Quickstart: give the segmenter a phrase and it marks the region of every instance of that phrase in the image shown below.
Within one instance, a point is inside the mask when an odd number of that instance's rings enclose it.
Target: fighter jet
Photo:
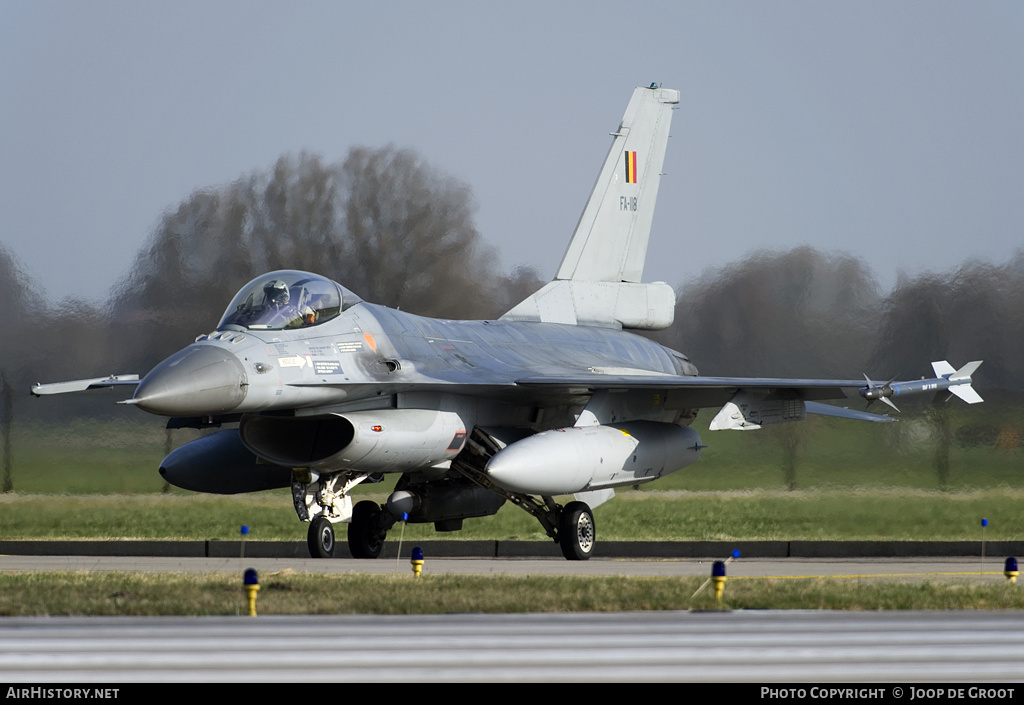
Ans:
[[[192,491],[228,494],[289,487],[297,517],[308,524],[308,547],[313,557],[333,557],[336,524],[347,523],[348,549],[355,558],[377,558],[389,530],[399,521],[434,524],[437,531],[461,530],[464,519],[492,515],[508,500],[533,515],[569,560],[589,559],[595,548],[594,508],[614,495],[614,488],[650,482],[698,461],[704,445],[690,425],[700,408],[718,409],[709,428],[752,430],[765,425],[803,420],[808,412],[883,422],[892,418],[820,402],[863,398],[868,404],[914,393],[954,394],[971,404],[982,400],[970,385],[977,361],[956,370],[946,362],[933,363],[935,378],[908,382],[889,381],[703,377],[685,355],[629,331],[666,329],[673,321],[676,294],[666,283],[642,283],[642,273],[672,116],[680,92],[655,85],[635,89],[554,280],[495,321],[435,320],[373,304],[323,275],[299,271],[274,271],[247,283],[229,304],[216,329],[162,362],[141,380],[134,374],[34,386],[37,395],[125,385],[138,387],[126,404],[169,418],[168,427],[222,428],[170,452],[158,470],[169,483]],[[353,488],[393,472],[401,476],[384,504],[352,500]]]

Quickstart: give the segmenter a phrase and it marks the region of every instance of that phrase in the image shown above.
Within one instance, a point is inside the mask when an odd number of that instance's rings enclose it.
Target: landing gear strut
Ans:
[[[474,482],[520,507],[536,518],[549,536],[559,545],[564,557],[569,560],[586,560],[591,557],[595,544],[595,524],[591,507],[584,502],[572,501],[563,507],[555,502],[554,497],[529,495],[524,493],[508,491],[495,485],[485,472],[487,461],[504,447],[480,428],[475,426],[463,452],[452,463],[452,468]]]

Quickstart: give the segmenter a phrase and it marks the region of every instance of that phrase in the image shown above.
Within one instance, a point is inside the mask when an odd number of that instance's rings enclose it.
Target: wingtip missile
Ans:
[[[879,399],[896,409],[890,398],[902,395],[906,396],[923,393],[947,391],[970,404],[982,402],[982,397],[971,387],[972,375],[980,366],[982,361],[969,362],[958,370],[954,368],[946,361],[937,361],[932,363],[933,370],[937,376],[929,379],[901,382],[890,381],[884,385],[878,386],[865,375],[868,384],[859,390],[860,395],[870,403]]]

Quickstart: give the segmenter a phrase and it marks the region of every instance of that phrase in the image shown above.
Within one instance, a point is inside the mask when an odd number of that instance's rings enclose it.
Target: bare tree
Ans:
[[[720,270],[713,270],[680,288],[674,329],[662,340],[688,354],[703,374],[775,376],[849,376],[862,369],[872,346],[872,335],[879,298],[878,286],[870,272],[861,262],[847,255],[830,256],[808,247],[801,247],[783,253],[762,252]]]
[[[170,350],[213,328],[222,308],[246,281],[273,269],[299,269],[317,272],[339,281],[366,300],[425,315],[454,318],[474,318],[498,315],[514,291],[529,289],[534,275],[528,269],[506,278],[496,270],[493,250],[484,245],[473,221],[475,206],[470,187],[430,167],[413,151],[389,146],[381,149],[353,148],[343,162],[328,166],[317,155],[282,156],[270,171],[254,173],[222,188],[197,191],[175,209],[167,212],[128,276],[118,286],[111,308],[114,331],[133,368],[151,366]],[[131,347],[132,340],[144,343],[144,349]]]
[[[977,381],[982,387],[1016,391],[1024,390],[1024,366],[1020,352],[1024,347],[1024,314],[1019,303],[1024,299],[1024,249],[1005,265],[999,266],[972,261],[945,275],[931,273],[912,278],[902,278],[886,299],[872,366],[879,374],[909,378],[919,377],[928,371],[921,368],[922,362],[945,359],[956,365],[982,358],[986,364],[979,370]]]
[[[37,288],[24,273],[16,260],[4,247],[0,244],[0,328],[3,332],[0,342],[0,366],[10,379],[14,379],[24,374],[31,365],[29,346],[26,342],[26,337],[34,327],[40,324],[46,317],[46,309],[45,300]]]
[[[483,244],[473,221],[475,205],[468,186],[429,167],[414,151],[388,147],[381,149],[353,149],[341,167],[347,194],[345,210],[347,285],[368,300],[421,314],[451,318],[477,318],[486,314],[492,286],[497,278],[493,252]]]

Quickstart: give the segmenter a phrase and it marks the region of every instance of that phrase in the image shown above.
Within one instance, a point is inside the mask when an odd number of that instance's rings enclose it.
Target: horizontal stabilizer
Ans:
[[[886,423],[895,422],[894,418],[887,416],[844,408],[816,402],[805,402],[806,412],[814,414],[828,416],[874,422]]]

